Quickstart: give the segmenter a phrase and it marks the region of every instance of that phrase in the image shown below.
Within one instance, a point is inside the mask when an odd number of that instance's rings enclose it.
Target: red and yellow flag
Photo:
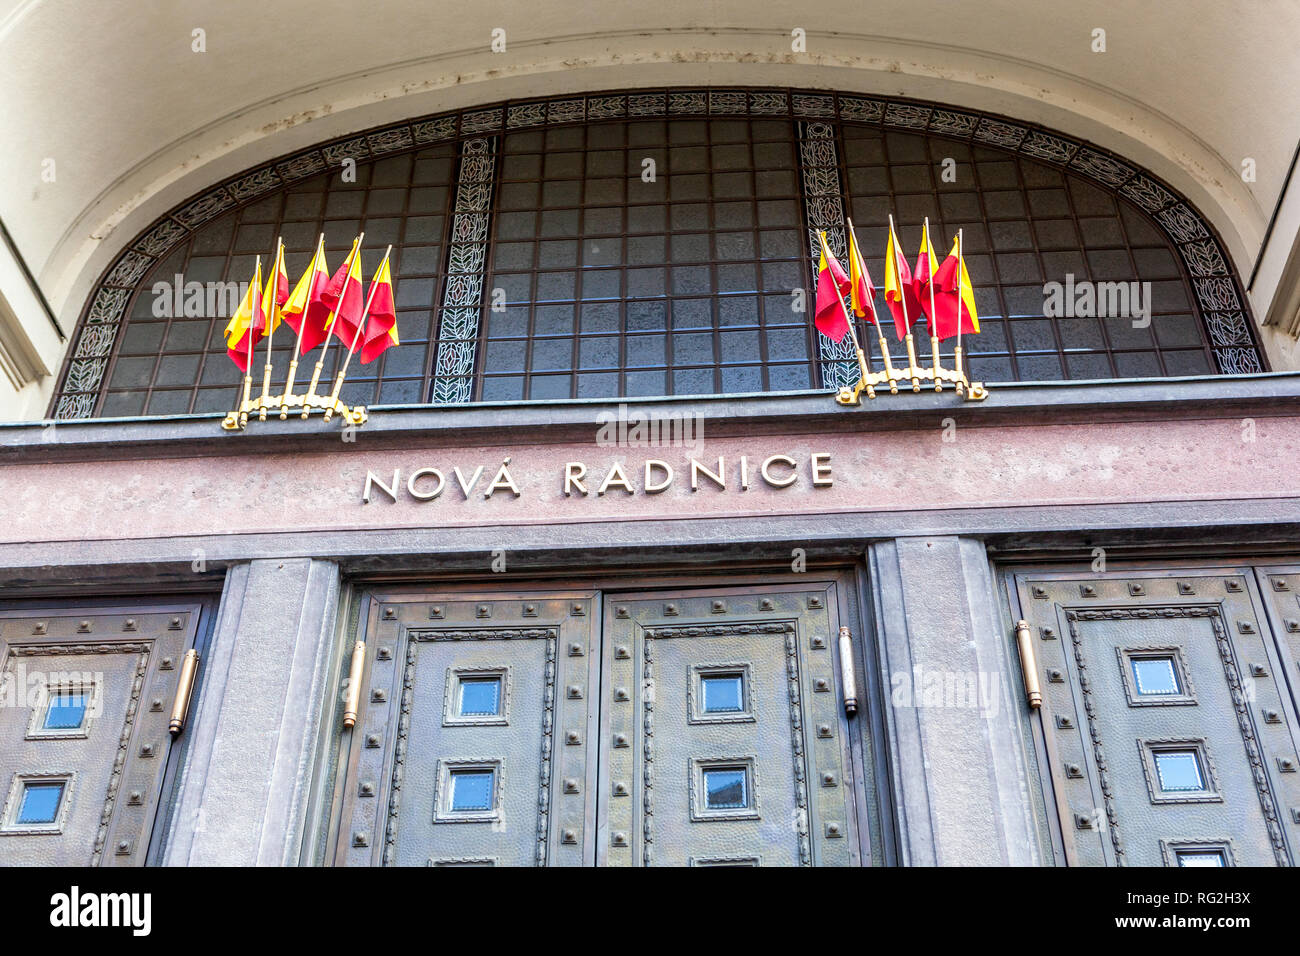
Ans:
[[[934,334],[934,317],[930,315],[930,293],[935,267],[934,257],[928,235],[928,218],[923,225],[922,239],[915,270],[913,274],[913,282],[914,292],[920,312],[929,319],[930,333]],[[920,318],[909,312],[909,317]]]
[[[268,275],[262,295],[261,310],[264,322],[259,337],[263,337],[278,328],[281,322],[281,307],[286,301],[289,294],[288,279],[284,261],[283,242],[277,244],[277,254],[270,274]]]
[[[829,250],[822,235],[822,249],[817,280],[814,323],[819,332],[836,342],[842,341],[849,332],[849,327],[845,318],[842,297],[849,287],[850,281],[839,262]]]
[[[372,279],[369,295],[369,307],[365,330],[363,334],[364,341],[360,350],[360,362],[367,365],[388,348],[400,344],[396,324],[395,304],[388,256],[387,254]]]
[[[331,309],[320,298],[330,280],[324,252],[322,235],[312,261],[283,306],[282,313],[284,320],[301,338],[300,354],[305,354],[328,338],[327,323]]]
[[[363,318],[362,279],[358,236],[347,257],[321,293],[320,299],[333,313],[326,325],[342,342],[345,348],[351,349],[356,341],[357,330]]]
[[[891,221],[889,238],[887,243],[884,286],[887,305],[894,317],[896,333],[899,340],[903,340],[910,331],[910,327],[921,315],[916,295],[912,275],[906,261],[899,248]]]
[[[261,271],[259,255],[253,281],[248,287],[240,305],[229,321],[224,333],[229,357],[245,374],[249,371],[253,347],[263,334],[264,322]]]
[[[958,242],[955,238],[950,253],[934,274],[933,285],[935,293],[936,333],[941,340],[956,336],[960,325],[961,335],[980,333],[979,320],[971,283]]]
[[[868,272],[867,267],[858,247],[854,233],[849,229],[850,287],[851,306],[854,314],[873,323],[877,323],[877,317],[874,305],[874,286]]]

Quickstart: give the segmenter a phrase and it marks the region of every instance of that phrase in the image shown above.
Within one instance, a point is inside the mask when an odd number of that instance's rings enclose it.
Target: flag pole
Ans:
[[[886,376],[889,382],[891,394],[897,394],[897,385],[895,373],[893,369],[888,346],[883,335],[878,314],[877,314],[873,323],[877,331],[878,343],[881,350]],[[849,239],[854,253],[860,261],[865,262],[862,258],[851,219],[846,219],[849,232]],[[875,314],[874,303],[874,286],[869,290],[873,300],[873,314]]]
[[[248,418],[248,407],[251,395],[251,370],[254,353],[254,340],[252,323],[246,331],[248,339],[247,359],[239,418],[241,428],[247,425]],[[255,293],[260,308],[260,299],[262,292],[260,266],[260,255],[257,255],[254,281]]]
[[[963,240],[963,230],[959,228],[957,239],[958,257],[957,276],[958,280],[957,287],[957,339],[954,356],[955,368],[957,375],[956,387],[958,394],[964,396],[966,379],[963,369],[961,340],[962,332],[962,274],[964,265],[962,244]]]
[[[304,308],[299,318],[299,328],[296,343],[293,350],[286,380],[285,390],[281,400],[280,419],[286,420],[288,412],[288,403],[296,377],[296,373],[305,329],[305,318],[308,303],[304,303]],[[322,231],[319,236],[317,249],[309,265],[314,277],[315,266],[323,251],[323,240],[324,236]]]
[[[332,417],[350,361],[366,323],[374,295],[378,285],[372,277],[371,285],[349,349],[342,366],[336,377],[329,403],[324,412],[324,421],[329,422]],[[384,257],[373,276],[378,276],[388,261],[391,253],[392,244],[387,247]]]
[[[841,307],[856,354],[862,380],[870,399],[875,399],[875,387],[869,383],[870,372],[864,351],[859,344],[853,319],[844,303],[843,297],[836,288],[836,296]],[[828,263],[832,257],[826,239],[825,230],[818,230],[818,235],[823,255]]]
[[[332,310],[325,324],[327,336],[320,356],[315,365],[308,391],[304,397],[303,409],[301,415],[303,419],[308,418],[310,409],[308,399],[315,395],[315,391],[322,373],[323,365],[333,339],[332,326],[337,314]],[[361,244],[364,238],[364,231],[354,241],[353,249],[345,263],[350,274],[350,261],[353,254],[359,255]],[[342,302],[342,294],[346,289],[347,281],[346,273],[344,283],[340,293],[339,301]]]
[[[266,337],[267,341],[266,362],[264,367],[263,386],[259,412],[259,421],[265,421],[270,400],[270,387],[272,372],[272,341],[275,324],[273,320],[277,306],[279,270],[283,263],[283,238],[278,236],[276,257],[273,263],[274,276],[272,280],[275,284],[271,297],[271,313],[267,316],[265,306],[266,295],[263,295],[264,317],[267,330]]]
[[[939,340],[937,336],[937,318],[935,314],[935,304],[933,284],[933,266],[934,250],[928,234],[928,217],[924,219],[924,228],[925,244],[927,248],[927,258],[926,267],[928,274],[927,286],[929,290],[930,304],[930,311],[929,320],[931,337],[934,385],[935,391],[942,391],[940,372]]]
[[[894,270],[900,281],[900,303],[902,308],[906,332],[905,341],[910,365],[908,370],[914,392],[920,392],[920,382],[915,373],[918,369],[918,362],[916,354],[910,319],[907,313],[905,293],[901,286],[901,272],[898,261],[900,250],[894,226],[893,215],[889,215],[890,232],[894,254]]]

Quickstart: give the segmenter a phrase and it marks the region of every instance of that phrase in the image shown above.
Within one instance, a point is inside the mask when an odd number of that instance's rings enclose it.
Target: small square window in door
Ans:
[[[62,774],[16,774],[12,781],[3,815],[3,824],[0,833],[21,833],[57,834],[62,832],[70,801],[72,773]]]
[[[1182,648],[1174,646],[1156,647],[1130,647],[1116,647],[1116,652],[1126,699],[1131,707],[1195,705],[1197,700],[1191,681]]]
[[[26,736],[28,740],[45,739],[84,739],[89,736],[92,720],[99,712],[99,698],[96,686],[93,681],[55,686],[49,689],[44,703],[33,709]]]
[[[1199,738],[1186,740],[1138,740],[1138,747],[1151,801],[1155,804],[1222,802],[1223,798],[1218,791],[1213,770],[1204,740]]]
[[[754,722],[752,668],[748,662],[692,665],[687,675],[687,712],[689,724],[697,724]]]
[[[510,697],[510,676],[507,666],[492,667],[452,668],[447,669],[444,696],[444,726],[507,726]]]
[[[691,817],[693,821],[759,819],[754,769],[754,757],[697,758],[692,761],[690,784]]]
[[[434,823],[470,823],[495,821],[501,818],[503,779],[502,759],[497,758],[475,758],[464,760],[439,760],[434,799],[435,808]]]
[[[1160,844],[1164,865],[1168,867],[1233,867],[1235,863],[1231,841],[1225,839],[1204,841],[1186,840],[1167,840],[1161,839]]]

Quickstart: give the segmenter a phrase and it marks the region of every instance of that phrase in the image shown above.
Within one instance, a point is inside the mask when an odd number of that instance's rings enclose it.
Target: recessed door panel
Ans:
[[[0,614],[0,857],[0,865],[134,866],[145,863],[172,741],[168,726],[184,653],[193,644],[199,612],[193,607],[160,609],[61,608]]]
[[[1260,567],[1256,573],[1265,604],[1267,617],[1277,641],[1281,671],[1290,690],[1292,704],[1300,709],[1300,567],[1294,566]]]
[[[588,728],[593,602],[590,593],[567,596],[483,597],[467,600],[374,603],[368,634],[368,668],[363,705],[353,738],[337,861],[347,865],[517,866],[580,865],[587,861]]]
[[[607,647],[603,693],[601,803],[605,820],[600,839],[600,859],[609,865],[752,866],[849,865],[858,857],[841,697],[835,672],[833,590],[750,589],[740,591],[686,592],[606,598]]]
[[[1289,865],[1297,833],[1287,810],[1300,798],[1294,764],[1295,729],[1267,620],[1258,613],[1253,575],[1230,570],[1131,575],[1018,577],[1021,608],[1031,628],[1044,694],[1042,713],[1045,748],[1065,841],[1075,862],[1086,865]]]

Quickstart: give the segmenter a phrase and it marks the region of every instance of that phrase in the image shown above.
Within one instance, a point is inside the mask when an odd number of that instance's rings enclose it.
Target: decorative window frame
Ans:
[[[753,820],[761,819],[756,773],[756,758],[752,755],[722,757],[690,757],[688,769],[690,784],[689,801],[691,822],[701,822]],[[711,809],[707,807],[707,799],[704,784],[704,772],[710,770],[729,770],[743,769],[746,775],[748,806],[741,808],[727,808]]]
[[[93,418],[100,403],[102,386],[127,309],[142,277],[177,244],[210,220],[330,168],[345,156],[364,162],[444,143],[479,139],[490,152],[492,137],[517,130],[611,119],[710,117],[786,118],[801,124],[800,140],[815,152],[819,143],[837,143],[821,135],[816,124],[851,123],[925,133],[1022,155],[1082,176],[1138,205],[1171,241],[1186,271],[1196,300],[1192,305],[1203,323],[1220,375],[1267,371],[1245,290],[1213,225],[1176,189],[1139,165],[1081,139],[998,114],[900,98],[775,88],[658,88],[506,101],[420,117],[359,131],[262,163],[191,196],[145,228],[111,262],[91,291],[66,356],[48,416],[60,420]],[[805,211],[811,239],[823,221],[817,211],[843,201],[837,184],[822,176],[824,188],[811,189],[808,176],[831,168],[818,164],[805,170]],[[825,388],[833,390],[850,358],[823,337],[821,355]],[[433,403],[464,402],[464,390],[454,378],[433,377]],[[439,367],[462,374],[472,356],[459,346],[439,355]],[[479,313],[450,316],[468,334]],[[445,301],[439,312],[438,336],[452,304]],[[833,250],[842,250],[842,234],[828,234]]]
[[[763,865],[761,855],[741,855],[726,857],[691,857],[689,863],[690,867],[759,867]]]
[[[71,806],[76,775],[75,771],[55,772],[18,772],[13,775],[3,811],[0,815],[0,836],[31,835],[59,835],[63,833]],[[21,797],[27,782],[42,783],[63,782],[64,788],[55,821],[51,823],[19,824],[17,818],[21,804]]]
[[[1183,852],[1218,852],[1223,854],[1225,868],[1237,866],[1234,858],[1232,841],[1227,838],[1212,840],[1169,840],[1163,839],[1159,840],[1165,867],[1178,867],[1178,853]]]
[[[1132,645],[1115,648],[1121,674],[1121,678],[1128,704],[1132,707],[1197,705],[1198,701],[1181,646],[1173,645],[1151,646]],[[1134,658],[1156,657],[1167,656],[1172,658],[1176,676],[1182,689],[1182,693],[1165,695],[1143,695],[1138,692],[1131,665]]]
[[[510,669],[506,664],[494,665],[451,667],[447,668],[444,695],[443,722],[444,727],[463,726],[485,727],[490,726],[508,726],[511,695]],[[500,712],[497,716],[477,715],[462,716],[458,714],[459,689],[463,680],[494,676],[499,677],[501,683],[500,698]]]
[[[477,757],[461,759],[438,759],[433,802],[434,806],[433,823],[471,823],[500,822],[503,814],[503,795],[504,759],[500,757]],[[488,810],[476,811],[454,811],[450,809],[451,786],[451,775],[453,771],[480,771],[493,771],[492,807]]]
[[[1219,788],[1217,775],[1204,738],[1138,738],[1137,745],[1151,804],[1157,805],[1172,804],[1223,803],[1224,798]],[[1155,762],[1155,753],[1190,750],[1195,751],[1206,789],[1202,791],[1167,791],[1162,789]]]
[[[460,866],[483,867],[496,867],[500,865],[498,856],[484,856],[481,857],[429,858],[426,864],[427,867],[456,867]]]
[[[25,740],[61,740],[88,739],[94,718],[99,714],[102,706],[102,689],[96,680],[77,679],[64,682],[47,689],[45,702],[40,706],[32,708]],[[82,724],[77,729],[47,729],[43,727],[44,718],[48,711],[50,702],[57,693],[69,689],[77,689],[87,693],[88,698]]]
[[[693,725],[712,724],[755,723],[756,719],[753,704],[753,668],[749,662],[725,662],[689,665],[687,677],[687,711],[688,723]],[[710,676],[735,674],[740,673],[742,682],[742,710],[733,712],[706,713],[703,709],[703,694],[702,679]]]

